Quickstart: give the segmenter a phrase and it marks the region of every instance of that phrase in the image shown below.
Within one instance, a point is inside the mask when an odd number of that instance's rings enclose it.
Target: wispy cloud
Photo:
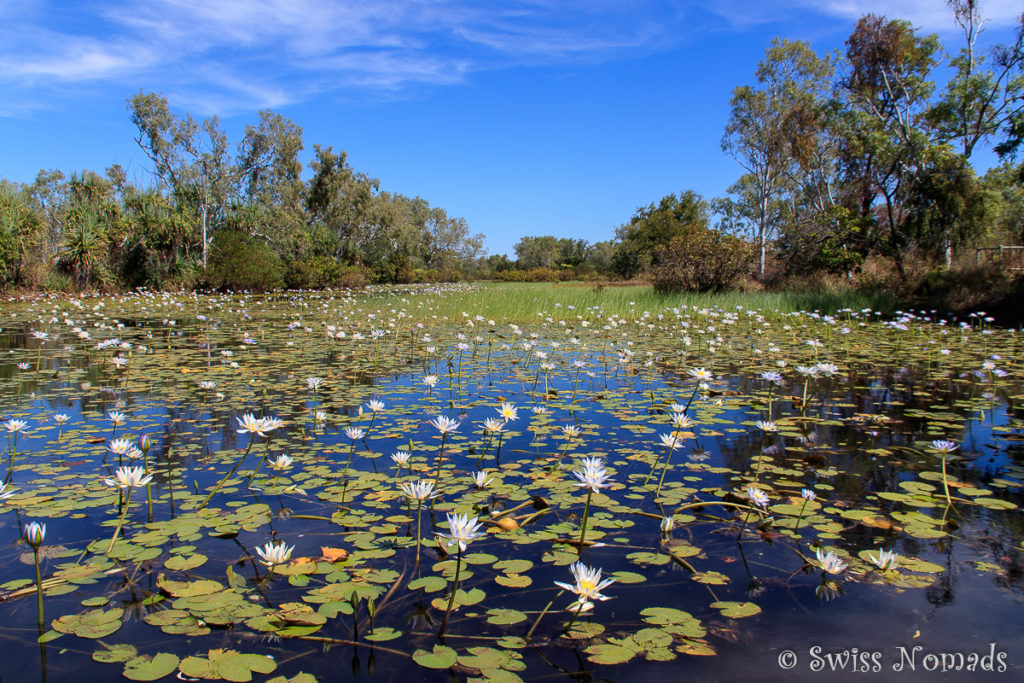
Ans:
[[[13,96],[36,102],[70,82],[134,87],[141,83],[173,94],[176,100],[229,111],[277,106],[331,90],[397,91],[408,85],[457,83],[479,70],[558,61],[609,59],[624,51],[653,50],[678,39],[679,7],[656,0],[613,2],[606,0],[508,0],[498,3],[478,3],[471,0],[379,0],[375,2],[312,0],[124,0],[68,6],[53,0],[36,4],[12,3],[1,12],[8,20],[0,30],[0,85]]]
[[[762,24],[780,22],[793,17],[795,12],[807,13],[844,20],[844,28],[851,27],[858,18],[866,14],[873,14],[894,18],[906,19],[919,29],[932,32],[947,32],[958,31],[951,11],[944,0],[777,0],[773,3],[760,0],[733,0],[729,2],[716,2],[712,0],[705,4],[707,9],[721,16],[733,26],[740,29]],[[990,0],[979,3],[987,26],[991,28],[1006,28],[1016,24],[1024,9],[1018,0]]]
[[[804,5],[823,13],[854,20],[865,14],[870,13],[909,20],[916,27],[929,31],[948,31],[956,29],[952,12],[943,0],[805,0]],[[979,3],[983,14],[988,24],[993,27],[1005,27],[1013,25],[1024,11],[1024,6],[1017,0],[991,0]]]
[[[868,12],[904,17],[930,31],[952,27],[951,14],[942,0],[728,0],[496,0],[484,3],[468,0],[102,0],[69,4],[60,0],[9,0],[0,3],[0,88],[6,99],[0,115],[23,112],[88,91],[151,89],[168,93],[178,105],[198,106],[200,113],[226,113],[280,106],[326,93],[348,97],[399,96],[407,87],[461,83],[479,71],[525,65],[590,63],[649,53],[674,46],[703,30],[737,30],[810,14],[851,21]],[[991,0],[982,6],[992,28],[1010,25],[1019,11],[1019,0]]]

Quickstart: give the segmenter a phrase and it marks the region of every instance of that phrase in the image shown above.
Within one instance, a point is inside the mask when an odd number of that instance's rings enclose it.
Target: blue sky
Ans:
[[[474,232],[484,232],[489,253],[509,253],[520,236],[550,234],[597,241],[608,238],[637,209],[669,193],[691,188],[708,197],[723,195],[741,171],[719,148],[732,87],[753,82],[756,65],[774,36],[807,40],[818,53],[840,48],[860,15],[870,12],[908,19],[925,31],[935,31],[950,49],[959,48],[960,38],[943,0],[740,0],[673,2],[666,0],[363,0],[150,0],[102,1],[0,0],[0,177],[29,183],[41,168],[102,171],[112,163],[122,164],[137,183],[150,183],[147,160],[136,145],[124,101],[139,90],[165,93],[175,110],[203,117],[218,114],[232,141],[268,107],[303,127],[307,159],[314,143],[346,150],[355,169],[381,179],[382,189],[420,197],[468,221]],[[981,4],[988,23],[981,43],[1008,42],[1020,2],[990,0]]]

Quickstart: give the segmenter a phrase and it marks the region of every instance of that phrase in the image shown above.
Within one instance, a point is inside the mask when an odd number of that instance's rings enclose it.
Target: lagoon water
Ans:
[[[460,291],[388,292],[204,297],[162,295],[7,302],[0,311],[2,421],[24,420],[25,431],[5,429],[5,499],[0,504],[0,633],[6,642],[3,681],[184,677],[235,680],[293,677],[433,680],[470,677],[497,679],[654,680],[683,676],[704,680],[817,680],[824,675],[909,680],[1020,679],[1023,576],[1021,363],[1019,334],[973,318],[963,326],[907,314],[890,321],[866,312],[795,313],[680,308],[659,311],[545,310],[532,322],[486,321]],[[570,566],[579,560],[613,580],[590,610],[573,617]],[[484,533],[460,551],[438,545],[450,512],[478,518]],[[45,593],[39,621],[32,548],[20,537],[29,520],[47,524],[39,555]],[[110,486],[120,459],[153,475],[148,489]],[[599,458],[611,483],[592,492],[578,484],[584,458]],[[146,435],[153,445],[136,459],[110,451],[112,441]],[[435,480],[441,496],[417,505],[399,486]],[[466,317],[433,317],[432,301],[463,295]],[[256,550],[281,541],[293,548],[287,562],[267,567]],[[284,420],[261,435],[244,431],[244,415]],[[881,549],[899,555],[887,569],[872,564]],[[459,426],[445,435],[433,423],[441,415]],[[408,451],[411,464],[400,468],[390,456]],[[457,573],[459,590],[441,632]],[[283,454],[293,462],[277,470],[271,464]],[[760,507],[750,486],[769,498]]]

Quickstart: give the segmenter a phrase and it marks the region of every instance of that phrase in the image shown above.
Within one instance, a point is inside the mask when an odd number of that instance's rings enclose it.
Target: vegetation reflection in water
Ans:
[[[503,680],[637,667],[672,667],[664,662],[711,657],[792,609],[816,603],[842,620],[844,593],[932,591],[949,579],[953,542],[972,546],[971,573],[996,577],[990,590],[1019,593],[1021,450],[1019,338],[978,316],[958,325],[907,313],[886,320],[870,311],[780,312],[689,307],[619,311],[545,304],[531,323],[492,320],[473,310],[472,291],[395,289],[375,292],[203,297],[144,294],[118,298],[38,299],[4,305],[2,386],[7,447],[0,529],[9,542],[0,559],[0,610],[10,642],[36,643],[4,668],[16,679],[69,678],[92,666],[97,677],[154,680],[170,675],[236,681],[331,677],[343,652],[358,672],[390,676],[407,666]],[[456,296],[465,313],[439,316]]]

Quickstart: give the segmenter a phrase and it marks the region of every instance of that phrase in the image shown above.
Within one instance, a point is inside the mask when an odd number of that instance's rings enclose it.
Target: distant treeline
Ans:
[[[127,102],[139,145],[151,160],[154,183],[136,188],[116,164],[101,174],[43,171],[27,186],[0,180],[0,284],[50,289],[152,287],[261,289],[347,286],[365,283],[470,279],[539,280],[646,277],[662,290],[722,290],[749,278],[770,287],[827,277],[904,290],[930,273],[974,258],[974,246],[1024,243],[1024,164],[1017,163],[1024,139],[1024,14],[1010,43],[983,52],[977,46],[984,20],[974,0],[949,0],[950,9],[963,32],[959,45],[941,46],[935,34],[919,34],[910,23],[867,14],[858,21],[841,54],[818,55],[803,41],[774,40],[755,72],[755,85],[734,88],[722,147],[744,170],[726,197],[707,200],[688,190],[640,208],[609,240],[595,243],[541,234],[553,230],[526,226],[513,255],[487,255],[466,222],[421,199],[380,191],[378,181],[352,169],[343,152],[316,145],[308,170],[298,160],[304,146],[301,127],[267,110],[232,147],[215,118],[199,121],[174,115],[163,96],[141,92]],[[979,178],[971,162],[977,150],[989,147],[1003,162]]]
[[[454,280],[474,276],[482,263],[482,235],[472,235],[467,222],[421,199],[379,191],[379,181],[351,168],[344,153],[316,145],[306,180],[299,157],[304,146],[301,128],[278,114],[262,111],[257,126],[247,126],[241,140],[232,148],[216,118],[199,121],[173,115],[164,96],[141,93],[128,100],[128,110],[138,131],[137,142],[151,160],[156,183],[145,188],[132,185],[119,165],[108,168],[103,175],[88,170],[68,177],[61,171],[40,171],[34,183],[22,185],[0,180],[0,281],[7,284],[50,289],[139,287],[264,289],[351,286],[371,282],[411,282],[415,280]]]

